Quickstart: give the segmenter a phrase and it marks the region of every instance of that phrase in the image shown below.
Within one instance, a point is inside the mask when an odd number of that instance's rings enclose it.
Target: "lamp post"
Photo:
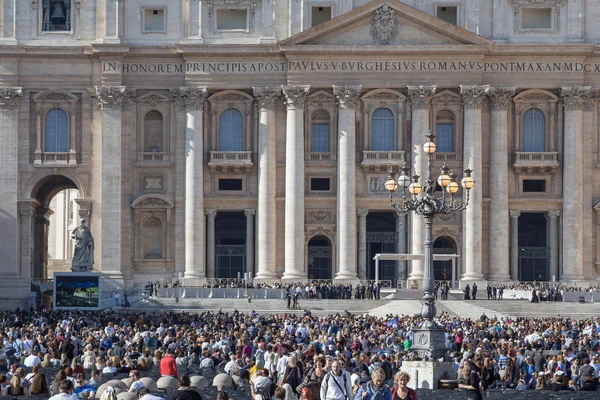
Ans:
[[[426,141],[422,148],[427,155],[427,175],[423,185],[419,182],[420,177],[416,174],[409,178],[409,169],[404,165],[397,179],[394,169],[390,170],[385,186],[389,193],[390,206],[398,214],[406,214],[412,211],[419,215],[423,216],[425,223],[425,256],[423,281],[424,301],[421,311],[421,316],[425,320],[420,329],[414,330],[413,346],[411,349],[414,355],[422,359],[434,360],[443,356],[446,350],[443,330],[433,320],[436,314],[434,291],[435,286],[433,266],[433,250],[432,227],[434,217],[439,214],[449,214],[465,210],[469,202],[469,194],[475,183],[471,175],[472,171],[467,166],[463,171],[463,178],[459,184],[466,190],[466,201],[454,198],[459,190],[459,185],[456,181],[456,175],[444,164],[441,168],[441,173],[437,179],[437,183],[441,189],[441,195],[435,195],[436,186],[432,173],[432,155],[436,152],[435,137],[431,132],[426,135]],[[397,203],[393,203],[393,195],[398,189],[402,191],[402,199]],[[407,198],[407,189],[411,197]]]

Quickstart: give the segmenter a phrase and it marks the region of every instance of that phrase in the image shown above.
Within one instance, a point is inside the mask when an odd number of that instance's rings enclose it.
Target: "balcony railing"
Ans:
[[[558,152],[513,152],[513,167],[525,173],[531,172],[540,173],[546,172],[547,173],[554,173],[559,166]]]
[[[70,161],[70,153],[66,152],[47,152],[43,153],[43,162],[46,163],[68,164]]]
[[[210,157],[209,166],[213,172],[226,172],[229,170],[236,172],[243,170],[249,172],[253,165],[252,160],[252,151],[210,151]]]
[[[335,153],[325,152],[308,152],[306,153],[305,154],[305,161],[336,161],[336,155]]]
[[[72,152],[45,152],[41,153],[36,153],[36,157],[34,163],[35,167],[54,166],[64,166],[73,167],[77,165],[76,160],[76,153]]]
[[[169,153],[159,152],[141,152],[137,153],[137,160],[140,162],[146,162],[150,163],[155,162],[162,162],[169,161],[170,157]]]
[[[363,159],[361,164],[364,170],[371,173],[378,172],[386,172],[392,166],[401,166],[406,160],[404,151],[363,151]]]
[[[459,162],[462,161],[462,153],[450,152],[437,152],[433,154],[434,161],[452,162],[457,161]]]

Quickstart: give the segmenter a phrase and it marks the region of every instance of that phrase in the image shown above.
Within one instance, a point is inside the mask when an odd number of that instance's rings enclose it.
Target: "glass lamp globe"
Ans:
[[[386,180],[384,186],[385,184],[385,189],[389,192],[395,192],[398,186],[394,177],[390,175]]]
[[[427,154],[431,154],[435,153],[436,149],[436,145],[435,142],[431,141],[428,140],[423,146],[424,153]]]
[[[400,176],[399,176],[397,180],[398,185],[399,187],[404,189],[408,188],[411,183],[411,181],[410,177],[404,174]]]
[[[464,176],[462,180],[461,179],[461,184],[466,190],[470,190],[474,186],[475,182],[471,175],[472,172],[473,171],[467,168],[464,171]]]
[[[459,186],[457,182],[451,181],[446,187],[446,191],[452,195],[457,193],[459,189]]]
[[[412,181],[408,188],[409,192],[413,195],[415,196],[419,194],[422,190],[422,186],[421,185],[418,181],[419,177],[418,175],[414,175],[412,179]]]

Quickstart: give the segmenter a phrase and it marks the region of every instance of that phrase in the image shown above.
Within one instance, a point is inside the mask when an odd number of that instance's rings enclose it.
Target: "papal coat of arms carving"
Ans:
[[[374,42],[378,44],[389,44],[390,42],[396,35],[398,26],[398,22],[395,17],[395,11],[387,5],[384,5],[376,10],[375,16],[371,22],[371,32]]]

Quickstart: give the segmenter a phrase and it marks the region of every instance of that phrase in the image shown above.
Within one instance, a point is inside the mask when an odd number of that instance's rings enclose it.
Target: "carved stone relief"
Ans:
[[[395,11],[387,5],[384,5],[375,11],[375,15],[370,24],[373,41],[377,44],[386,45],[396,36],[398,29],[398,25],[399,23],[395,16]]]

